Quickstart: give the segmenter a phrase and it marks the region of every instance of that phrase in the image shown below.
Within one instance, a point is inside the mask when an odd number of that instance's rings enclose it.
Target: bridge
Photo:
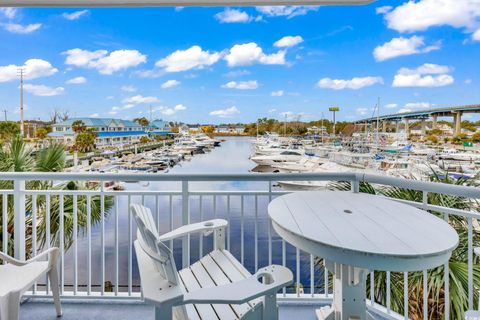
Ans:
[[[383,115],[376,117],[372,117],[354,121],[355,124],[364,124],[364,125],[380,121],[383,125],[384,132],[388,123],[393,122],[397,122],[397,132],[400,122],[404,122],[405,128],[405,132],[409,133],[409,120],[421,120],[422,126],[422,131],[424,131],[425,125],[425,121],[430,118],[432,118],[432,129],[437,129],[437,121],[438,117],[442,117],[453,116],[454,130],[455,135],[461,134],[461,118],[464,113],[480,113],[480,104],[474,104],[472,105],[458,106],[439,108],[428,109],[415,111],[392,114]]]

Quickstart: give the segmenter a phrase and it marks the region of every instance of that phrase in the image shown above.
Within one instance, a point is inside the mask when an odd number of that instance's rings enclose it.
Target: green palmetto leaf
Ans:
[[[459,235],[459,245],[453,252],[449,264],[449,297],[450,319],[463,319],[465,311],[469,309],[468,298],[468,220],[462,216],[449,215],[448,221]],[[428,318],[432,320],[443,319],[445,307],[445,272],[444,265],[427,271],[428,304]],[[413,319],[423,319],[423,272],[412,272],[408,274],[409,317]],[[360,182],[360,192],[382,195],[393,198],[418,202],[423,202],[423,192],[415,190],[386,186],[374,186],[366,182]],[[433,205],[470,211],[478,211],[478,205],[477,201],[463,197],[443,194],[428,193],[428,203]],[[390,306],[393,311],[404,314],[404,273],[390,273]],[[375,290],[374,294],[376,302],[386,306],[387,300],[387,291],[386,272],[375,272]],[[452,180],[448,176],[440,177],[434,173],[430,179],[432,182],[472,186],[476,179],[467,180],[463,179]],[[473,293],[474,306],[478,300],[478,293],[476,289],[480,288],[480,268],[477,264],[479,259],[474,257],[473,274],[473,282],[474,288]],[[345,191],[350,190],[350,182],[336,182],[329,185],[332,189]],[[479,227],[472,227],[472,247],[480,246],[480,238]],[[439,212],[431,212],[439,217],[444,218],[444,214]],[[370,286],[367,286],[367,294],[370,294]]]
[[[40,172],[55,172],[64,170],[66,157],[63,144],[51,143],[47,148],[42,150],[34,157],[30,149],[26,146],[21,137],[17,136],[8,144],[0,148],[0,171],[23,172],[35,171]],[[50,246],[60,246],[60,221],[61,209],[59,196],[50,196],[50,210],[48,215],[46,195],[37,195],[36,200],[36,211],[33,212],[32,196],[26,196],[26,249],[27,255],[32,254],[32,247],[33,238],[35,234],[40,251],[47,243],[47,218],[50,225]],[[73,196],[64,196],[63,212],[64,216],[64,247],[66,251],[72,245],[74,225],[73,220],[74,211]],[[102,198],[98,195],[93,195],[90,200],[90,222],[92,227],[102,220],[102,212],[106,215],[112,207],[114,201],[112,196],[103,196],[104,208],[101,208]],[[27,181],[26,190],[80,190],[91,189],[83,183],[75,182],[62,183],[54,186],[51,181]],[[7,231],[8,253],[13,254],[13,236],[14,232],[13,223],[14,214],[13,201],[13,195],[8,195],[7,200],[7,230],[0,229],[2,234]],[[87,218],[87,196],[77,196],[77,230],[82,233],[88,227]],[[13,189],[13,181],[0,181],[0,189]],[[37,222],[37,232],[32,231],[33,213]],[[0,215],[0,228],[3,228],[3,215]],[[0,208],[3,207],[4,198],[0,196]],[[0,248],[3,248],[3,237],[0,237]]]

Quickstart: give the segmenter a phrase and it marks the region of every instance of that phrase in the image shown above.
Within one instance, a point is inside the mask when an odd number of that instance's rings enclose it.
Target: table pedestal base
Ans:
[[[373,318],[366,310],[366,280],[369,270],[326,261],[326,266],[334,275],[334,298],[332,306],[322,308],[316,311],[317,317],[320,320],[373,320]]]

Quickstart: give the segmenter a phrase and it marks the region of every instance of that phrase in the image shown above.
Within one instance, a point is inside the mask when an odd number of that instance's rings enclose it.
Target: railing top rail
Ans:
[[[293,181],[309,180],[324,181],[349,181],[366,182],[422,191],[454,195],[470,198],[480,199],[480,189],[475,187],[464,186],[430,182],[385,176],[350,172],[308,173],[207,173],[173,174],[125,173],[120,174],[116,173],[69,173],[31,172],[5,172],[0,175],[0,180],[32,180],[75,181],[168,181],[188,181],[192,182],[217,181],[253,181],[266,182],[286,180]]]

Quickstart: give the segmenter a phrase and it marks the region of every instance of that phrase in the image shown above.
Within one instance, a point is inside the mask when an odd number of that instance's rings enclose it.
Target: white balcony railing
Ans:
[[[280,299],[331,299],[328,274],[316,261],[314,257],[284,242],[271,228],[266,209],[271,199],[286,192],[273,186],[276,181],[285,180],[347,181],[351,183],[351,192],[359,192],[360,182],[422,191],[422,202],[398,200],[423,209],[443,214],[445,221],[452,215],[464,218],[468,234],[468,248],[468,308],[474,308],[473,249],[474,219],[480,218],[479,213],[440,206],[427,203],[429,193],[452,195],[475,200],[480,198],[479,188],[417,181],[365,174],[348,173],[308,174],[104,174],[84,173],[1,173],[0,180],[13,182],[13,188],[1,191],[2,236],[3,251],[12,250],[17,258],[33,255],[53,244],[61,248],[60,270],[61,274],[61,294],[66,297],[94,298],[99,297],[141,299],[135,256],[132,246],[136,227],[129,214],[129,203],[140,202],[150,207],[156,216],[158,227],[161,232],[166,232],[181,225],[215,217],[227,219],[229,223],[227,234],[227,247],[252,273],[264,265],[275,263],[286,265],[294,271],[296,287],[288,288],[278,295]],[[46,181],[56,185],[62,181],[100,181],[102,186],[106,181],[140,181],[123,191],[89,190],[25,189],[33,181]],[[204,249],[211,245],[210,239],[200,236],[169,243],[176,256],[178,266],[185,266],[203,255]],[[386,276],[386,305],[382,306],[373,303],[374,273],[370,276],[371,306],[393,318],[399,318],[391,309],[391,293],[390,272]],[[428,287],[426,269],[423,273],[423,305],[424,319],[428,319]],[[50,294],[48,283],[37,283],[30,292],[31,296],[44,296]],[[449,264],[444,265],[444,301],[450,301],[449,284]],[[97,225],[92,226],[92,204],[95,200],[99,204],[101,216]],[[408,282],[404,280],[404,317],[408,318]],[[445,303],[445,319],[449,319],[450,305]],[[71,235],[71,245],[67,251],[63,249]],[[106,210],[107,204],[112,204],[110,210]],[[145,183],[151,183],[147,191]],[[64,229],[71,224],[72,230]],[[7,232],[13,228],[13,235]],[[403,279],[409,279],[406,272]]]

